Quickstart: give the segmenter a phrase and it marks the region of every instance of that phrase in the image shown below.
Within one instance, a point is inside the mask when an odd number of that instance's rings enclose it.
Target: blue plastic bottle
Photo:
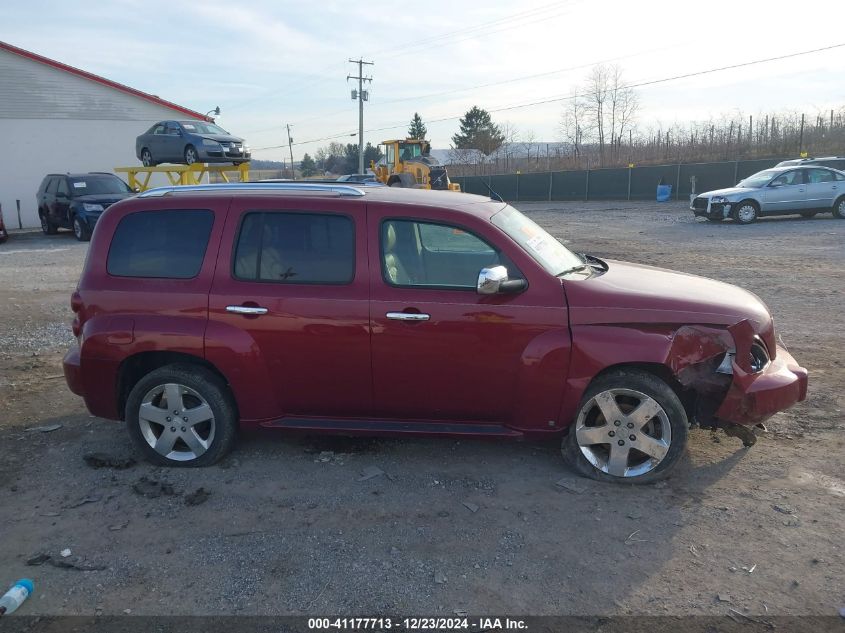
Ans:
[[[14,584],[0,599],[0,615],[6,615],[10,614],[19,608],[22,603],[31,595],[34,589],[33,581],[29,579],[21,579]]]

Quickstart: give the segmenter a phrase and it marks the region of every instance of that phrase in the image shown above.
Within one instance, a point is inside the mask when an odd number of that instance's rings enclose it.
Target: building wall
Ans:
[[[0,150],[0,202],[7,227],[18,228],[17,201],[20,200],[21,220],[24,227],[39,227],[35,195],[42,178],[49,173],[100,171],[112,171],[114,167],[139,165],[134,153],[135,138],[157,121],[164,119],[184,119],[186,115],[166,107],[0,49],[0,138],[3,146]],[[163,175],[156,175],[150,184],[168,184]]]

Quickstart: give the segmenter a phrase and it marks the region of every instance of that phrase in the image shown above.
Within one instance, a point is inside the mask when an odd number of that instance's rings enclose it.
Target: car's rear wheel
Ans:
[[[131,438],[148,461],[160,465],[187,467],[212,465],[232,449],[236,436],[237,414],[229,390],[221,378],[206,368],[190,365],[170,365],[155,370],[144,377],[133,387],[126,402],[125,415]]]
[[[809,219],[814,217],[818,214],[817,213],[816,211],[804,211],[799,214],[804,218],[805,218]]]
[[[53,235],[57,233],[57,229],[56,225],[51,222],[47,216],[46,212],[40,214],[40,221],[42,230],[45,235]]]
[[[87,223],[83,222],[79,216],[75,215],[73,218],[72,226],[75,237],[79,241],[89,241],[92,233],[88,227]]]
[[[732,214],[735,221],[740,224],[746,225],[752,223],[757,219],[759,210],[755,202],[749,201],[743,201],[736,206]]]
[[[562,443],[562,452],[566,461],[581,475],[602,481],[628,483],[650,483],[665,477],[684,452],[688,433],[688,420],[683,406],[673,389],[657,376],[638,370],[621,370],[601,376],[590,385],[584,395],[577,415]]]
[[[841,219],[845,219],[845,195],[836,201],[834,205],[832,213],[834,217]]]
[[[185,164],[190,165],[195,164],[198,160],[198,156],[197,151],[194,146],[188,145],[185,149],[184,154],[184,158]]]
[[[156,165],[156,164],[153,160],[150,150],[148,148],[144,148],[141,153],[141,161],[144,167],[152,167]]]

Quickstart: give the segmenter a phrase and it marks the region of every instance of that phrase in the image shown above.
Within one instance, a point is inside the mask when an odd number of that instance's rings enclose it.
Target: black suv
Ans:
[[[125,182],[113,174],[102,172],[75,174],[49,174],[43,180],[36,195],[39,217],[43,232],[48,235],[55,234],[59,228],[71,228],[79,241],[89,241],[95,225],[102,212],[110,205],[135,194]]]
[[[776,165],[777,167],[794,166],[804,166],[815,165],[828,167],[842,171],[845,171],[845,157],[832,156],[830,157],[806,158],[792,159],[780,162]]]

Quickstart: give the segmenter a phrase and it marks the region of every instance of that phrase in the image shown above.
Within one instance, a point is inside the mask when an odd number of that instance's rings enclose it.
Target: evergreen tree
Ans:
[[[455,149],[473,149],[480,150],[484,155],[489,155],[496,151],[502,144],[504,140],[504,135],[498,126],[494,124],[489,113],[483,109],[474,106],[459,120],[460,132],[454,135],[452,139]]]
[[[415,112],[408,131],[408,138],[424,140],[427,134],[427,129],[419,114]]]
[[[300,168],[301,173],[304,177],[308,177],[313,176],[317,172],[316,165],[315,161],[311,158],[309,154],[305,153],[301,161]]]
[[[358,145],[350,143],[346,145],[345,152],[345,173],[350,174],[358,173]],[[377,162],[381,157],[381,153],[376,145],[374,146],[367,142],[364,149],[364,169],[365,173],[369,170],[371,161]]]

